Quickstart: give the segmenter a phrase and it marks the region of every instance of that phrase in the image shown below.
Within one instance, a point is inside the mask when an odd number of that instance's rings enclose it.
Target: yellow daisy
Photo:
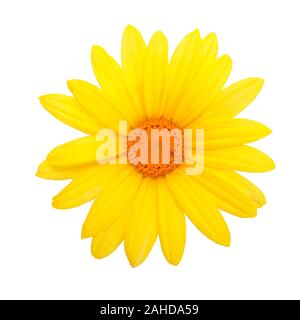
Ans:
[[[79,206],[90,201],[94,201],[82,228],[82,238],[92,237],[91,249],[93,257],[102,258],[110,254],[124,241],[125,252],[131,265],[136,267],[145,260],[158,236],[164,256],[170,264],[178,265],[182,257],[186,238],[186,215],[207,238],[225,246],[230,246],[230,233],[220,210],[245,218],[256,216],[257,209],[265,204],[265,198],[259,188],[235,171],[262,172],[274,169],[274,163],[266,154],[246,144],[266,136],[272,132],[266,126],[254,121],[234,117],[253,101],[263,86],[263,80],[258,78],[245,79],[224,88],[232,66],[229,55],[217,56],[218,44],[214,32],[201,39],[198,29],[192,32],[180,41],[169,61],[167,40],[162,32],[155,32],[147,46],[139,31],[130,25],[124,32],[122,42],[122,62],[120,66],[101,46],[92,47],[92,66],[100,88],[82,80],[67,81],[72,95],[51,94],[40,97],[41,104],[54,116],[66,124],[87,134],[83,137],[56,147],[39,166],[37,176],[47,179],[73,179],[53,200],[53,208],[64,209]],[[96,137],[100,128],[110,128],[119,133],[119,120],[127,120],[129,129],[140,128],[148,129],[155,128],[204,128],[204,171],[199,175],[185,175],[184,165],[168,164],[147,165],[141,164],[99,164],[96,153],[101,143]]]

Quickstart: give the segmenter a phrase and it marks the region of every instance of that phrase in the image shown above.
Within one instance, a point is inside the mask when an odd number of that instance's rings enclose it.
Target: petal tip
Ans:
[[[217,36],[215,32],[210,32],[212,33],[207,34],[206,39],[212,41],[210,40],[217,41]]]
[[[129,260],[129,263],[132,268],[135,268],[139,266],[142,262],[137,261],[133,261]]]
[[[231,57],[227,54],[224,54],[224,55],[220,57],[220,61],[221,60],[231,65],[232,65],[232,61]]]
[[[44,176],[42,170],[42,163],[38,168],[35,174],[36,177],[40,178],[44,178]]]
[[[215,32],[212,32],[207,35],[213,38],[217,38],[217,36]]]
[[[50,96],[49,94],[45,95],[42,95],[38,97],[40,103],[43,107],[47,109],[47,106]]]
[[[39,100],[42,105],[43,103],[43,102],[45,99],[46,95],[42,95],[38,97]]]
[[[57,197],[56,196],[52,198],[52,207],[58,209],[59,209],[59,207],[57,201]]]
[[[69,90],[73,93],[73,92],[75,89],[76,83],[77,83],[81,80],[71,79],[67,81],[67,86]]]
[[[97,45],[93,45],[91,49],[91,54],[92,58],[93,58],[100,53],[101,55],[101,53],[105,53],[104,47],[103,49],[101,46]]]
[[[270,158],[270,163],[269,170],[274,170],[276,167],[276,165],[273,159]]]
[[[189,34],[196,37],[198,37],[200,38],[200,32],[198,28],[195,29]]]
[[[162,31],[156,31],[152,36],[150,42],[150,44],[153,40],[154,41],[158,39],[161,39],[166,40],[166,37]]]
[[[256,78],[256,79],[260,85],[262,87],[264,84],[265,80],[262,78]]]
[[[141,259],[132,254],[129,253],[125,242],[124,247],[125,245],[125,251],[127,258],[127,259],[129,263],[132,268],[136,268],[138,266],[142,264],[145,259]]]
[[[129,24],[125,27],[124,32],[138,31],[136,27],[135,27],[131,24]]]
[[[257,93],[258,94],[261,90],[264,85],[264,81],[265,82],[263,78],[255,77],[254,78],[250,78],[250,80],[252,80],[255,87],[256,87]]]
[[[226,247],[230,247],[231,245],[231,238],[229,235],[229,238],[225,240],[222,244],[222,245]]]
[[[57,195],[53,197],[52,200],[52,207],[56,209],[66,209],[69,207],[64,206],[63,202],[60,201],[60,199],[59,195]]]
[[[218,243],[223,246],[226,247],[230,247],[231,243],[231,237],[229,229],[227,227],[227,232],[220,237],[219,236],[219,240]]]
[[[35,174],[36,177],[42,178],[42,176],[41,176],[39,168],[38,168]]]
[[[92,240],[91,246],[91,250],[90,250],[92,257],[98,260],[99,259],[105,258],[108,254],[106,254],[100,251],[101,252],[97,251],[100,249],[98,248],[93,245],[93,241]]]
[[[174,266],[178,266],[181,260],[181,256],[180,258],[174,258],[176,259],[172,258],[167,258],[168,263],[173,266],[176,267]]]
[[[273,132],[272,131],[269,127],[265,126],[264,125],[265,129],[265,133],[267,137],[269,135]]]
[[[35,176],[40,177],[38,178],[42,178],[42,173],[41,173],[46,161],[44,161],[40,163],[36,171]]]

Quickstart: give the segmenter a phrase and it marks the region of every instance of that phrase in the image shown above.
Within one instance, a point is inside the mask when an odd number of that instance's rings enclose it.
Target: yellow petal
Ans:
[[[123,171],[113,178],[107,185],[105,189],[101,192],[92,206],[82,228],[82,238],[94,236],[111,226],[128,208],[132,201],[133,201],[139,187],[142,177],[131,165],[126,165],[123,169]]]
[[[126,115],[126,119],[129,119],[130,123],[136,124],[140,121],[140,117],[137,113],[138,109],[137,105],[138,103],[136,95],[130,94],[130,89],[127,84],[125,80],[125,75],[124,71],[112,57],[107,54],[103,48],[95,45],[92,49],[92,64],[94,71],[96,77],[98,81],[106,95],[110,97],[117,109],[122,115]]]
[[[149,119],[158,118],[162,115],[166,97],[166,74],[168,66],[168,45],[166,37],[160,32],[156,32],[152,37],[148,46],[145,57],[144,70],[144,102],[146,114]]]
[[[83,166],[61,167],[55,167],[51,166],[47,160],[44,160],[39,166],[36,175],[37,176],[41,178],[53,180],[61,180],[74,178],[81,174],[86,170],[90,168],[90,166]]]
[[[170,63],[168,75],[167,87],[168,95],[165,109],[164,116],[168,118],[172,118],[173,112],[174,107],[183,94],[186,88],[200,66],[202,61],[201,58],[201,52],[200,48],[201,40],[199,31],[195,30],[183,38],[175,50],[172,56]]]
[[[73,97],[57,94],[49,94],[40,97],[40,102],[46,110],[59,120],[68,125],[83,132],[90,134],[96,134],[101,126],[94,117],[90,114],[81,106],[77,102]]]
[[[264,153],[252,147],[248,146],[241,146],[237,147],[231,148],[212,150],[207,150],[205,153],[205,166],[225,170],[233,170],[249,172],[263,172],[271,170],[275,168],[273,160]]]
[[[257,207],[250,198],[241,193],[229,179],[224,179],[221,172],[219,175],[218,170],[211,170],[205,169],[201,175],[197,176],[191,176],[190,178],[199,183],[213,196],[217,205],[220,209],[238,216],[243,218],[254,217],[256,216],[256,211]]]
[[[147,257],[157,237],[158,232],[157,223],[157,179],[143,178],[142,184],[138,192],[133,205],[133,212],[128,222],[128,226],[125,232],[125,251],[131,266],[135,267],[141,264]]]
[[[88,137],[83,137],[69,142],[61,145],[55,148],[48,154],[47,159],[50,165],[55,166],[73,166],[83,164],[93,163],[96,164],[97,150],[102,142],[96,140],[96,136],[86,136]]]
[[[110,128],[117,132],[119,128],[119,120],[126,120],[126,115],[121,115],[105,98],[102,91],[97,87],[85,81],[79,80],[68,80],[68,86],[70,90],[73,94],[75,98],[89,113],[93,115],[104,128]]]
[[[220,149],[237,146],[254,141],[262,138],[270,134],[271,130],[264,125],[258,122],[252,120],[242,119],[220,119],[205,125],[204,130],[205,150],[212,149]],[[197,125],[195,122],[190,128],[197,128]],[[198,128],[201,128],[201,124]]]
[[[146,45],[143,38],[141,34],[137,29],[130,25],[128,25],[123,34],[122,43],[122,52],[121,50],[122,62],[123,68],[127,77],[126,78],[131,94],[136,98],[135,106],[140,118],[144,118],[145,112],[143,104],[143,84],[144,66],[144,62],[146,51]]]
[[[179,263],[182,257],[185,245],[186,236],[186,232],[185,217],[179,206],[178,206],[169,189],[164,178],[159,180],[158,187],[158,224],[159,236],[161,245],[164,255],[169,263],[176,265]]]
[[[233,117],[238,114],[243,110],[254,100],[261,90],[264,82],[263,79],[257,78],[251,78],[242,80],[224,89],[223,90],[215,104],[206,110],[201,117],[201,121],[212,118],[217,117]]]
[[[201,45],[201,49],[202,65],[210,64],[214,62],[216,59],[218,51],[218,43],[217,38],[215,33],[211,33],[208,35],[202,40]]]
[[[124,239],[124,231],[128,223],[129,212],[125,211],[110,227],[99,234],[93,238],[91,246],[91,251],[92,255],[96,258],[103,258],[107,256],[117,249],[117,248]]]
[[[180,206],[197,228],[207,237],[217,243],[226,246],[230,246],[230,234],[227,226],[222,216],[219,212],[213,198],[211,196],[202,186],[194,181],[190,176],[186,176],[184,172],[180,169],[178,169],[168,174],[166,177],[169,188]]]
[[[207,107],[216,99],[227,79],[230,73],[232,65],[230,57],[225,55],[216,60],[215,62],[207,65],[199,70],[198,74],[194,78],[175,110],[173,118],[176,123],[183,127],[187,126],[191,122],[202,114]]]
[[[143,73],[144,59],[146,51],[146,45],[143,38],[141,34],[137,29],[130,25],[128,25],[123,34],[122,43],[122,64],[125,71],[132,77],[137,89],[137,90],[141,90],[142,86],[143,78]]]
[[[262,191],[250,181],[248,180],[244,177],[239,174],[232,171],[222,171],[218,170],[220,171],[215,171],[215,173],[217,172],[219,177],[220,176],[221,176],[223,180],[235,187],[236,190],[243,194],[247,197],[253,202],[255,206],[259,207],[263,206],[266,202],[265,196],[264,195]]]
[[[96,198],[104,189],[111,179],[117,174],[121,174],[124,169],[125,165],[108,165],[100,165],[93,167],[85,172],[81,175],[77,177],[69,184],[56,196],[53,199],[52,206],[58,209],[64,209],[79,206]]]

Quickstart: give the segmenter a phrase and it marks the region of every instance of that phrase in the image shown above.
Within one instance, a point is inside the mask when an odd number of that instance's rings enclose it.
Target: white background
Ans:
[[[117,1],[9,0],[0,3],[0,110],[1,150],[0,253],[0,298],[12,298],[155,299],[192,299],[300,298],[299,140],[300,115],[299,94],[300,90],[299,1],[260,1],[213,1],[185,0]],[[256,145],[274,158],[277,166],[276,170],[265,174],[252,174],[250,178],[265,191],[268,202],[260,211],[257,219],[241,219],[225,214],[232,236],[232,247],[227,249],[210,242],[189,223],[186,250],[181,264],[176,268],[166,263],[157,242],[145,263],[134,270],[128,265],[122,246],[107,259],[97,260],[90,255],[90,240],[80,241],[81,225],[87,213],[89,204],[66,212],[51,208],[51,199],[66,183],[35,178],[36,168],[50,150],[57,145],[80,136],[80,133],[62,124],[51,116],[39,105],[38,96],[48,93],[67,93],[66,79],[79,78],[95,83],[90,62],[90,49],[93,44],[101,44],[119,60],[121,34],[128,22],[138,27],[148,41],[152,32],[162,29],[168,37],[171,49],[187,33],[198,27],[202,35],[213,31],[217,33],[221,53],[229,53],[233,59],[233,71],[229,83],[249,76],[259,76],[265,78],[265,86],[260,96],[243,115],[262,122],[273,129],[273,134]]]

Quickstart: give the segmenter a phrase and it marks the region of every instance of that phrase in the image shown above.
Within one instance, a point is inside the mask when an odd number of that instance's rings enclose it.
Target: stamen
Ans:
[[[146,177],[157,177],[164,176],[179,166],[179,165],[176,160],[174,163],[174,139],[170,138],[170,160],[168,164],[162,163],[162,142],[160,136],[159,147],[159,164],[151,164],[151,129],[167,129],[169,132],[173,129],[178,128],[173,121],[164,119],[159,119],[157,120],[148,120],[143,122],[139,127],[139,128],[143,129],[147,132],[148,136],[148,163],[144,164],[139,162],[134,165],[136,169]],[[134,144],[138,141],[128,141],[128,151]],[[181,151],[182,155],[183,160],[183,151]]]

